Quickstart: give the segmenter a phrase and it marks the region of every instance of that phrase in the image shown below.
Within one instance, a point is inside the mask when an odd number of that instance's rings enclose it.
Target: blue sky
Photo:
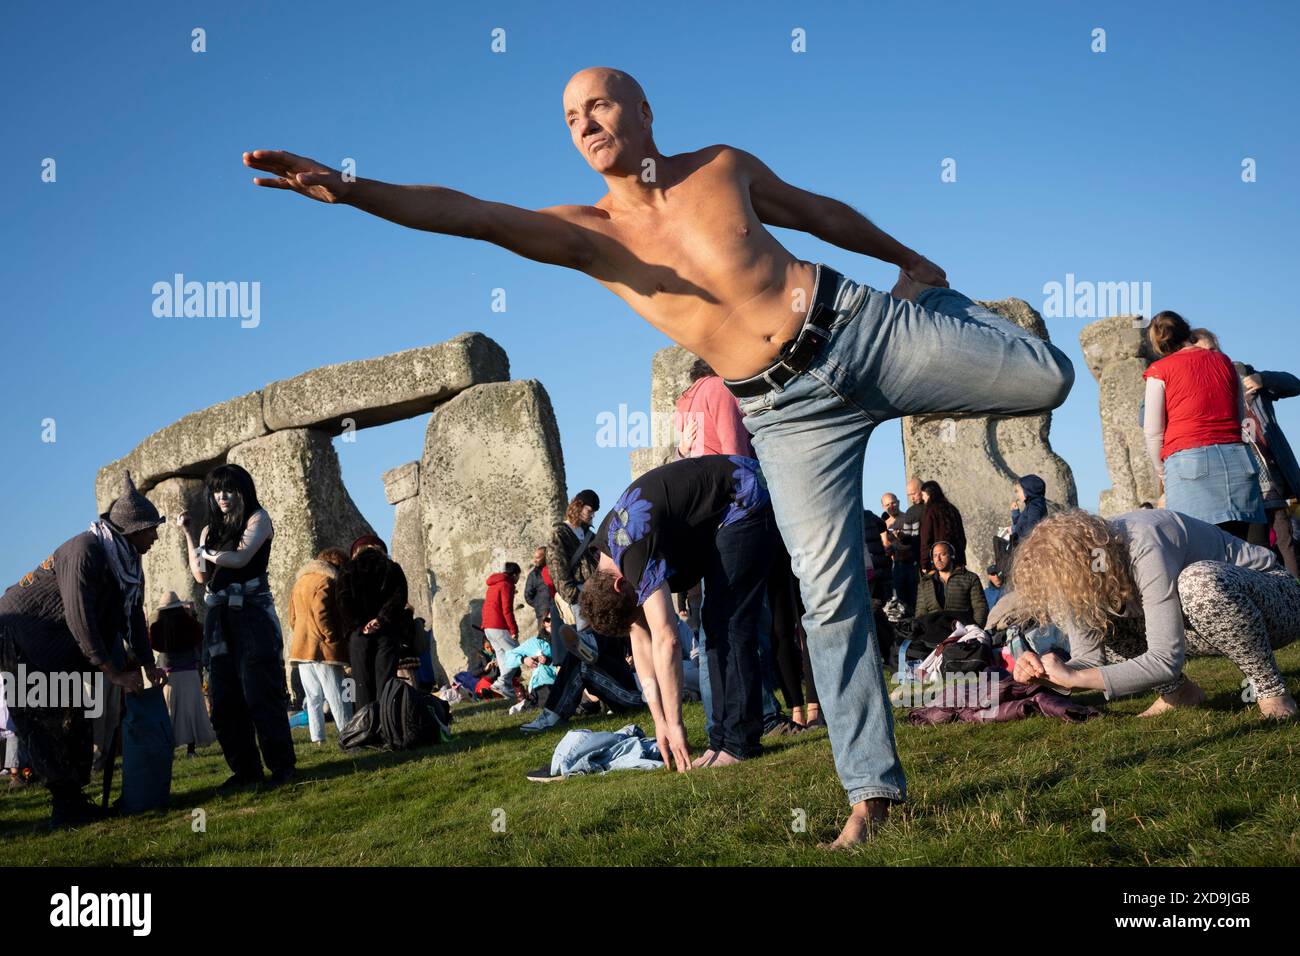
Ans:
[[[603,184],[572,147],[562,120],[560,92],[574,70],[600,64],[624,68],[641,80],[656,114],[656,142],[666,154],[724,141],[754,152],[788,182],[844,200],[945,267],[954,285],[977,298],[1021,297],[1041,309],[1045,282],[1150,281],[1154,303],[1217,330],[1228,354],[1263,368],[1296,370],[1292,279],[1297,249],[1296,5],[1291,3],[929,3],[923,14],[908,5],[749,2],[618,4],[316,2],[310,6],[160,2],[123,7],[9,2],[0,53],[6,137],[0,158],[4,350],[0,354],[2,588],[94,519],[94,472],[179,416],[313,367],[434,343],[470,329],[488,333],[509,352],[514,378],[540,378],[554,400],[572,492],[591,485],[610,503],[628,481],[628,449],[596,447],[597,414],[648,407],[650,355],[668,342],[592,280],[470,241],[409,231],[361,214],[250,186],[242,150],[283,147],[334,165],[351,156],[361,177],[438,184],[529,208],[598,200]],[[1076,336],[1088,319],[1055,318],[1048,331],[1077,360],[1078,384],[1053,423],[1053,445],[1073,466],[1083,505],[1093,507],[1107,483],[1094,384],[1083,365]],[[420,454],[424,417],[336,442],[350,493],[382,535],[392,531],[379,474]],[[245,330],[233,319],[155,318],[151,286],[179,272],[194,280],[261,282],[261,325]],[[792,252],[888,289],[893,269],[794,232],[775,231]],[[872,438],[865,481],[868,501],[903,484],[899,427],[891,422]],[[1283,427],[1300,439],[1300,401],[1278,406]],[[506,289],[508,312],[491,312],[491,289]],[[506,30],[506,53],[491,53],[491,30]],[[206,30],[207,53],[191,52],[193,28]],[[791,52],[793,29],[806,30],[807,53]],[[1242,183],[1243,158],[1257,161],[1257,182]],[[957,181],[941,182],[943,159],[957,160]],[[41,182],[44,158],[57,161],[57,182]],[[1106,30],[1106,52],[1092,53],[1092,30]],[[45,418],[56,420],[57,441],[41,441]]]

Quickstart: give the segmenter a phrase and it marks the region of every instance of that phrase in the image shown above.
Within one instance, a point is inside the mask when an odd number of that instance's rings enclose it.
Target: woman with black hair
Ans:
[[[931,480],[921,483],[921,496],[926,506],[920,529],[920,537],[922,570],[928,572],[934,570],[932,555],[934,545],[940,542],[947,542],[952,546],[954,567],[962,568],[966,567],[966,537],[960,512],[946,497],[941,487],[936,481]]]
[[[264,781],[263,760],[269,770],[272,787],[292,781],[296,759],[288,722],[282,655],[283,641],[267,574],[273,530],[269,514],[260,506],[251,474],[238,465],[226,464],[213,469],[206,478],[209,518],[195,543],[190,515],[184,511],[175,519],[186,535],[194,580],[206,586],[203,657],[209,676],[212,721],[232,775],[221,787],[225,789]]]

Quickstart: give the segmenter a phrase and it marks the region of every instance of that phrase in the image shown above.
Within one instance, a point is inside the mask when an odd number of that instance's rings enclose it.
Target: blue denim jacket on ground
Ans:
[[[613,770],[636,769],[660,769],[664,766],[655,740],[645,738],[641,729],[634,724],[625,726],[614,732],[596,732],[582,729],[570,731],[560,740],[552,757],[551,774],[568,777],[577,774],[604,773]]]

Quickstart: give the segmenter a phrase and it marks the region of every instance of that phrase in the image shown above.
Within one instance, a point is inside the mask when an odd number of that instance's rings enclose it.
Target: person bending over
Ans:
[[[1189,646],[1188,627],[1198,635],[1197,651],[1228,656],[1247,678],[1264,717],[1292,718],[1297,705],[1286,687],[1272,651],[1300,637],[1300,586],[1269,550],[1249,544],[1211,524],[1169,510],[1138,510],[1107,520],[1080,510],[1071,510],[1044,519],[1016,551],[1012,572],[1018,613],[1059,625],[1070,638],[1071,660],[1026,652],[1017,659],[1014,676],[1017,681],[1044,680],[1066,687],[1103,690],[1108,699],[1154,689],[1160,696],[1143,717],[1204,703],[1205,693],[1182,673]],[[1145,648],[1134,655],[1124,637],[1136,617],[1145,625]]]

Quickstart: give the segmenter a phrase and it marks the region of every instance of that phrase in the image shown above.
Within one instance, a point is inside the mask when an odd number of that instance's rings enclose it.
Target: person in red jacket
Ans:
[[[519,564],[507,561],[502,572],[491,575],[487,580],[487,590],[482,611],[482,626],[486,637],[493,647],[498,661],[504,661],[506,653],[517,646],[518,630],[513,610],[515,589],[521,570]],[[500,678],[491,687],[504,698],[514,696]]]

